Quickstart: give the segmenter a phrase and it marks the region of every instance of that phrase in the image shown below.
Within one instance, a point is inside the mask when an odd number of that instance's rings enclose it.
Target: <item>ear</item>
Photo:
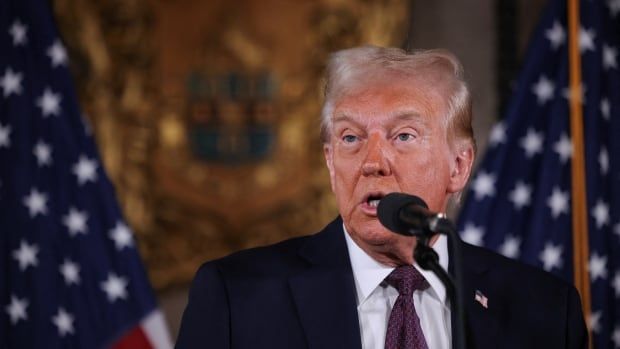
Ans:
[[[331,145],[327,143],[323,143],[323,148],[326,165],[328,169],[330,178],[331,188],[334,193],[335,191],[335,173],[333,161],[333,149]]]
[[[454,160],[453,167],[451,170],[448,192],[451,193],[460,192],[465,186],[471,173],[474,159],[474,152],[473,147],[470,142],[465,141],[457,145],[457,150],[455,155],[454,153]]]

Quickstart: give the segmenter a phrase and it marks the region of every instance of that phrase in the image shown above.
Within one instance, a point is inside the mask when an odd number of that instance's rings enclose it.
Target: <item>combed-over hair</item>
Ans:
[[[475,152],[475,144],[472,126],[472,105],[470,91],[463,77],[464,73],[461,63],[451,52],[441,49],[423,50],[408,52],[398,48],[387,48],[372,46],[365,46],[338,51],[332,54],[329,59],[326,71],[325,99],[322,111],[321,130],[321,138],[324,143],[329,142],[334,103],[352,90],[389,76],[397,76],[402,79],[413,78],[418,75],[426,73],[438,73],[449,92],[446,97],[447,109],[446,121],[448,141],[461,140],[466,140],[470,142]]]

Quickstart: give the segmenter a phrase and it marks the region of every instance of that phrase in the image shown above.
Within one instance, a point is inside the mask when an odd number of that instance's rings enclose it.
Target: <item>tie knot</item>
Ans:
[[[423,290],[427,288],[428,284],[426,280],[415,267],[411,265],[399,266],[391,272],[385,279],[388,284],[396,288],[401,296],[411,297],[415,290]]]

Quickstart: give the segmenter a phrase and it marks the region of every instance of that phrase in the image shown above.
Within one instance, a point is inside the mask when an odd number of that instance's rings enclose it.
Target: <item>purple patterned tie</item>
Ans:
[[[428,287],[428,283],[420,273],[411,265],[407,265],[398,267],[390,273],[386,279],[386,282],[397,289],[399,293],[391,312],[387,328],[385,345],[385,349],[428,349],[413,302],[413,294],[414,290],[418,289],[422,290]]]

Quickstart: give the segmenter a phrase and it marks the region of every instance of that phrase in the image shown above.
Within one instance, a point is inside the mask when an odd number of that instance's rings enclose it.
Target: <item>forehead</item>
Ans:
[[[413,120],[418,119],[437,119],[437,117],[445,115],[447,108],[447,91],[441,82],[429,80],[424,76],[411,76],[405,77],[386,76],[375,79],[360,79],[357,83],[337,97],[335,101],[332,117],[332,122],[344,121],[361,117],[366,118]]]
[[[334,114],[333,121],[334,126],[337,130],[340,126],[348,128],[349,126],[358,127],[366,127],[375,124],[379,124],[388,128],[398,126],[403,124],[428,126],[429,122],[429,119],[414,111],[401,110],[403,111],[395,111],[391,113],[366,117],[362,114],[353,115],[343,111],[340,111]]]

